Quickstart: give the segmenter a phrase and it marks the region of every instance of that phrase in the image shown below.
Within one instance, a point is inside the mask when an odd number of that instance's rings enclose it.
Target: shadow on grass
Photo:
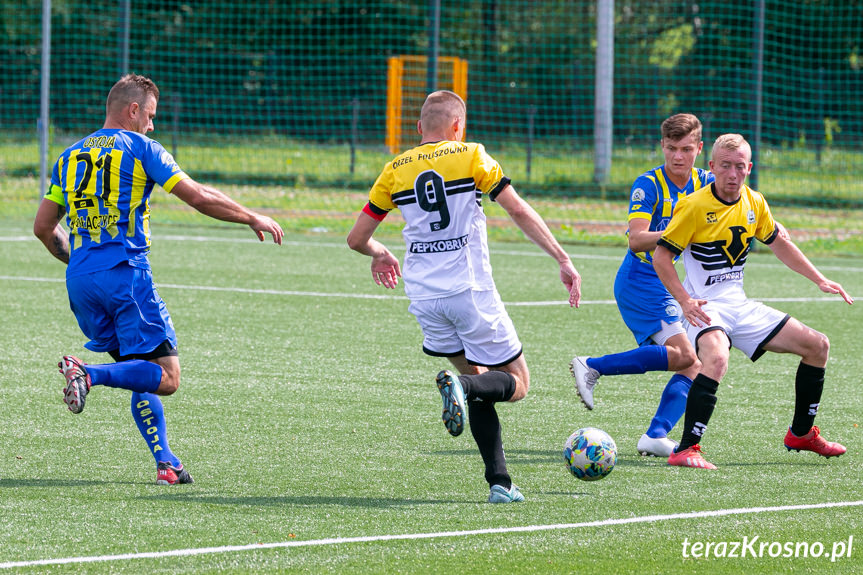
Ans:
[[[110,481],[94,479],[53,479],[49,478],[43,479],[26,478],[22,479],[10,478],[0,478],[0,488],[37,487],[73,487],[115,485],[144,485],[140,482],[120,481]]]
[[[591,492],[571,491],[537,491],[536,494],[552,496],[559,496],[576,498],[577,497],[594,497],[597,495]]]
[[[519,449],[510,450],[505,450],[508,464],[525,464],[542,463],[563,464],[563,451]],[[667,463],[665,459],[639,456],[634,458],[623,457],[618,455],[617,465],[649,467]],[[477,450],[464,449],[466,450],[446,450],[431,452],[431,455],[478,456],[479,454]]]
[[[562,452],[543,450],[517,449],[505,449],[506,458],[508,463],[518,464],[523,463],[539,463],[558,462],[562,461]],[[479,450],[474,446],[473,449],[449,450],[442,450],[430,452],[429,455],[440,456],[450,456],[479,457]]]
[[[506,450],[507,463],[513,465],[543,463],[563,463],[562,451],[519,449],[510,450]],[[826,461],[818,460],[806,461],[797,460],[793,461],[739,462],[716,464],[720,467],[803,466],[808,467],[825,465]],[[666,459],[658,457],[637,455],[633,456],[624,456],[619,454],[616,465],[624,467],[668,467]],[[450,456],[477,457],[479,452],[475,449],[449,450],[431,451],[429,455]]]
[[[167,501],[189,503],[199,503],[215,505],[276,507],[289,506],[307,506],[311,507],[330,506],[385,509],[386,508],[408,507],[422,505],[451,505],[454,501],[383,498],[300,495],[296,496],[254,497],[237,497],[206,495],[200,495],[193,493],[172,492],[163,494],[144,497],[140,499],[159,501]],[[464,503],[471,503],[475,501],[465,499]]]
[[[723,467],[750,467],[773,466],[784,466],[807,467],[820,467],[828,464],[826,461],[818,460],[812,461],[783,461],[761,462],[737,462],[716,464],[720,469]]]

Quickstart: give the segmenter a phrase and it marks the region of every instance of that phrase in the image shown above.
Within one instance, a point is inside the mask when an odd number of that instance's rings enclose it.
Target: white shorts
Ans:
[[[517,335],[513,324],[496,290],[475,291],[467,290],[458,294],[436,299],[412,301],[408,309],[416,318],[424,335],[423,350],[426,354],[441,357],[452,357],[464,354],[468,362],[475,365],[490,367],[499,367],[517,359],[522,354],[522,345]]]
[[[680,334],[685,334],[686,331],[680,321],[675,321],[671,323],[661,320],[660,323],[662,330],[651,335],[652,342],[657,345],[664,346],[670,337]]]
[[[747,299],[742,301],[726,302],[709,301],[700,308],[712,319],[710,325],[697,327],[684,321],[688,337],[697,351],[697,340],[700,335],[708,331],[719,329],[725,332],[732,346],[742,351],[754,362],[766,351],[762,348],[784,327],[790,317],[789,315],[756,301]]]

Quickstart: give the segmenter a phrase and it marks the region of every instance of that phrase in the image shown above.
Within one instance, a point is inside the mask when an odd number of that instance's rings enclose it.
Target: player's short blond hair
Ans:
[[[439,90],[428,95],[421,109],[420,121],[424,131],[433,132],[447,128],[449,123],[456,118],[465,119],[466,115],[466,105],[463,99],[457,94],[448,90]]]
[[[687,113],[680,113],[671,116],[664,120],[661,126],[661,136],[663,140],[671,140],[675,141],[680,140],[692,133],[695,137],[696,141],[700,142],[702,138],[702,125],[699,119],[695,115]]]
[[[127,74],[115,83],[109,92],[106,103],[106,109],[108,114],[115,110],[121,109],[136,101],[141,106],[144,106],[147,96],[152,95],[158,101],[160,93],[158,88],[152,80],[144,76],[135,74]]]
[[[711,150],[711,159],[714,159],[716,149],[721,149],[733,151],[744,147],[748,149],[750,158],[751,158],[751,147],[749,144],[741,134],[731,133],[727,133],[719,136],[715,141]]]

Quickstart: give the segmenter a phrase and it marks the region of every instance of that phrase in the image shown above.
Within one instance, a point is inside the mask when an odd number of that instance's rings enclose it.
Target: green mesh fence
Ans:
[[[593,182],[596,1],[441,0],[439,54],[467,62],[468,139],[483,141],[522,191],[585,196],[624,197],[635,175],[662,162],[658,144],[660,122],[669,114],[688,110],[704,121],[706,149],[720,132],[740,132],[757,145],[757,185],[775,200],[807,204],[863,205],[863,59],[863,0],[763,0],[759,2],[632,0],[615,2],[613,153],[610,181],[602,187]],[[175,154],[181,166],[200,180],[368,188],[388,158],[388,62],[393,56],[428,56],[432,13],[428,2],[276,1],[253,3],[225,0],[139,2],[131,0],[127,43],[121,2],[53,1],[51,20],[51,161],[67,143],[102,125],[106,92],[124,68],[153,77],[162,90],[154,136]],[[42,1],[20,0],[0,6],[0,170],[6,177],[39,173],[37,122],[39,113]],[[405,133],[400,145],[405,148],[417,141],[415,134]],[[451,81],[442,65],[439,84]],[[401,85],[401,91],[426,89]]]

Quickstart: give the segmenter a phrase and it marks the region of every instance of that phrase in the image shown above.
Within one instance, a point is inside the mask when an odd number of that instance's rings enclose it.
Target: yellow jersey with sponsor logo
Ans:
[[[675,208],[674,215],[658,243],[678,255],[682,253],[686,275],[684,287],[693,298],[709,300],[738,299],[746,297],[743,289],[744,269],[753,239],[768,244],[774,240],[778,231],[767,202],[762,194],[744,185],[739,199],[732,203],[727,203],[716,196],[713,183],[682,199]]]
[[[509,182],[498,163],[487,153],[481,144],[452,141],[441,141],[421,145],[402,153],[386,165],[371,189],[364,212],[380,221],[392,209],[399,208],[405,221],[403,236],[407,248],[403,268],[406,295],[414,300],[435,298],[456,294],[468,289],[490,290],[494,288],[488,252],[485,215],[482,206],[482,196],[487,193],[492,200]]]

